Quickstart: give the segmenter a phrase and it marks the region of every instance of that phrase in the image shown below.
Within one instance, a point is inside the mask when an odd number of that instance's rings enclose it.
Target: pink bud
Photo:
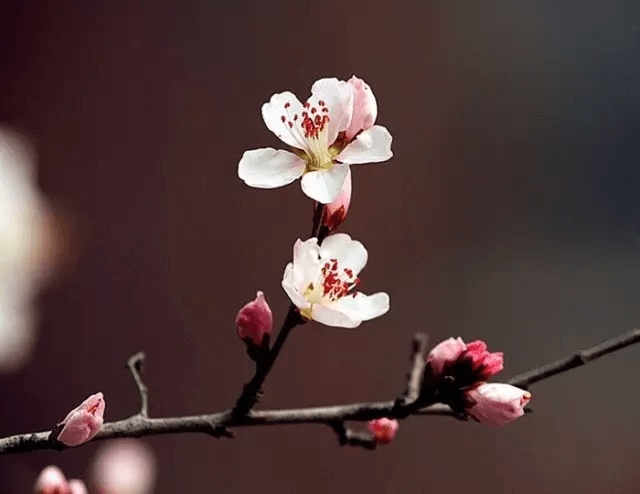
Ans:
[[[116,439],[102,446],[97,453],[92,466],[94,483],[97,488],[97,492],[101,494],[151,494],[154,488],[156,473],[155,459],[150,449],[140,440],[130,439]]]
[[[352,184],[351,171],[350,168],[345,181],[342,190],[333,202],[325,206],[323,222],[324,226],[331,232],[337,229],[345,219],[350,205],[352,190]]]
[[[431,366],[434,376],[442,376],[460,357],[468,348],[460,337],[456,338],[457,339],[451,338],[445,340],[432,349],[427,358],[427,361]]]
[[[473,374],[477,381],[486,381],[498,373],[503,369],[503,352],[489,353],[485,342],[479,340],[467,344],[467,350],[462,358],[471,360]]]
[[[68,446],[76,446],[86,442],[95,436],[99,431],[103,423],[103,416],[105,408],[105,402],[102,394],[100,392],[89,397],[80,405],[69,413],[60,425],[64,426],[56,439]]]
[[[70,494],[88,494],[88,492],[87,488],[85,484],[82,480],[77,479],[73,479],[69,481],[69,484]]]
[[[237,325],[237,332],[240,338],[246,342],[256,346],[262,346],[265,342],[264,338],[271,335],[273,323],[273,318],[271,310],[265,299],[263,292],[258,291],[255,300],[248,303],[239,311],[235,321]]]
[[[35,494],[72,494],[71,492],[65,476],[61,470],[56,466],[51,465],[42,470],[36,481],[35,488]]]
[[[370,88],[362,79],[353,76],[348,82],[352,85],[354,97],[353,100],[353,112],[351,122],[346,131],[346,137],[347,141],[351,141],[360,131],[369,129],[374,125],[377,115],[377,104],[374,96]]]
[[[373,434],[376,443],[381,444],[388,444],[393,440],[399,428],[399,424],[396,419],[381,418],[379,419],[371,420],[367,425],[368,430]]]
[[[518,418],[524,414],[524,408],[531,398],[531,394],[527,391],[521,389],[507,384],[497,383],[488,383],[479,385],[466,393],[467,398],[470,403],[467,409],[468,413],[476,420],[485,424],[499,426],[510,422]]]

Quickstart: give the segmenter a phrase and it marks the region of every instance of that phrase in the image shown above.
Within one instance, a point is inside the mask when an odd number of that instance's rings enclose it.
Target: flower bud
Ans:
[[[156,473],[156,465],[154,456],[150,449],[140,440],[130,439],[118,439],[109,442],[100,448],[97,453],[92,466],[94,483],[97,488],[97,492],[101,494],[151,494],[154,488]]]
[[[498,352],[492,353],[488,352],[486,343],[479,340],[467,344],[467,349],[462,358],[469,361],[471,365],[473,375],[476,381],[486,381],[498,373],[503,369],[503,352]]]
[[[484,383],[466,392],[467,403],[467,411],[474,419],[485,424],[497,426],[511,422],[518,418],[524,414],[524,408],[531,398],[531,394],[527,391],[507,384],[497,383]]]
[[[105,403],[102,392],[91,396],[76,408],[70,412],[58,427],[63,427],[57,437],[57,440],[68,446],[76,446],[85,443],[95,436],[99,431],[103,423],[103,416],[105,408]]]
[[[71,492],[65,476],[61,470],[56,466],[51,465],[42,470],[36,481],[34,493],[37,494],[71,494]]]
[[[258,291],[255,300],[248,303],[239,311],[235,321],[237,325],[237,331],[238,335],[245,343],[251,347],[260,347],[267,346],[272,331],[273,321],[272,313],[262,291]]]
[[[370,88],[362,79],[353,76],[348,82],[353,87],[353,109],[352,118],[349,127],[346,129],[345,134],[347,141],[351,141],[360,131],[369,129],[374,125],[377,115],[377,105],[375,97]]]
[[[467,347],[461,338],[459,337],[455,339],[453,337],[443,341],[431,350],[427,358],[427,362],[431,367],[433,373],[436,377],[440,377],[450,370],[460,357],[467,349]]]
[[[69,481],[69,486],[70,494],[88,494],[88,492],[87,488],[85,484],[82,480],[77,479],[73,479]]]
[[[375,442],[378,444],[388,444],[393,440],[399,428],[399,424],[396,419],[381,418],[379,419],[371,420],[367,425],[368,430],[373,434]]]
[[[351,170],[349,170],[343,186],[342,190],[333,202],[325,206],[323,221],[323,226],[326,227],[329,232],[335,231],[345,219],[350,205],[352,190],[352,185]]]

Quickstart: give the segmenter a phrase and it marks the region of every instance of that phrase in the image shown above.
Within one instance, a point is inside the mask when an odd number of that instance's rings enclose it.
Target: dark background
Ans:
[[[296,407],[394,398],[404,384],[410,335],[418,329],[429,332],[434,343],[449,336],[484,339],[506,354],[505,378],[640,325],[639,149],[640,71],[638,39],[640,4],[635,0],[484,0],[388,2],[373,0],[304,2],[183,0],[87,2],[41,0],[4,5],[0,20],[0,119],[34,139],[39,156],[39,185],[73,225],[73,261],[41,299],[42,322],[34,355],[19,373],[0,376],[0,435],[47,429],[92,392],[105,393],[107,421],[126,417],[138,409],[137,395],[123,363],[134,351],[147,351],[151,414],[157,416],[214,412],[230,405],[253,370],[232,324],[237,309],[263,289],[279,323],[288,303],[279,283],[294,241],[310,231],[311,203],[296,184],[272,192],[248,188],[237,176],[237,162],[246,149],[279,145],[260,119],[260,106],[274,93],[289,89],[304,99],[316,78],[357,74],[372,86],[380,108],[378,122],[392,131],[394,157],[389,163],[354,167],[354,201],[345,229],[370,250],[361,289],[390,293],[391,312],[353,331],[308,324],[293,334],[268,381],[263,407]],[[188,435],[148,438],[160,462],[157,494],[209,492],[536,493],[639,493],[640,430],[638,426],[640,349],[631,348],[533,387],[535,414],[499,430],[432,416],[405,420],[394,443],[375,452],[339,447],[331,430],[318,426],[239,429],[235,441]],[[71,477],[86,477],[97,443],[74,450],[0,458],[0,493],[28,493],[40,468],[55,462]]]

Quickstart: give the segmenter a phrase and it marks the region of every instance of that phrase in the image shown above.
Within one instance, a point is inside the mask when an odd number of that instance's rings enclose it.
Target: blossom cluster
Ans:
[[[392,137],[386,128],[375,124],[378,111],[376,100],[370,87],[362,80],[354,76],[347,81],[330,78],[321,79],[312,85],[310,98],[304,104],[290,91],[275,94],[262,107],[262,117],[268,129],[289,147],[290,151],[267,148],[245,151],[238,165],[238,175],[249,187],[274,188],[286,185],[301,177],[302,191],[316,202],[315,209],[323,207],[322,226],[326,234],[333,234],[323,239],[316,237],[295,241],[292,260],[285,268],[281,285],[303,320],[313,320],[329,326],[355,328],[363,322],[384,315],[390,308],[389,296],[383,292],[367,295],[355,290],[360,284],[359,273],[367,263],[368,253],[364,246],[345,233],[334,233],[346,218],[351,203],[352,183],[351,165],[386,161],[392,157],[391,147]],[[428,355],[421,395],[422,402],[443,402],[483,423],[499,425],[509,422],[522,415],[531,394],[507,384],[485,383],[503,369],[503,353],[489,353],[486,344],[480,340],[465,344],[461,338],[451,338],[436,346]],[[272,313],[261,291],[255,300],[242,307],[236,319],[239,335],[247,345],[249,353],[256,360],[269,353],[269,339],[273,329]],[[380,444],[388,444],[395,436],[399,425],[395,419],[383,418],[371,421],[368,426],[374,440]]]

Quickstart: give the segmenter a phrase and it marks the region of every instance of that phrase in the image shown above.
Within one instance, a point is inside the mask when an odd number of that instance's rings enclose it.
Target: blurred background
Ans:
[[[247,188],[237,176],[237,162],[246,149],[280,145],[261,120],[260,107],[273,93],[291,89],[304,100],[316,78],[356,74],[370,84],[378,100],[379,122],[392,132],[394,157],[389,163],[354,167],[353,203],[344,229],[370,250],[362,286],[364,293],[389,292],[391,312],[352,331],[312,324],[294,331],[268,381],[262,407],[293,407],[392,399],[403,388],[411,333],[426,330],[434,343],[450,336],[484,340],[506,354],[505,378],[640,326],[640,205],[639,190],[640,55],[638,39],[640,4],[635,0],[540,0],[326,1],[320,2],[219,0],[75,2],[38,0],[4,5],[0,24],[0,123],[27,137],[33,149],[38,186],[53,215],[57,242],[45,257],[58,268],[34,306],[39,315],[31,352],[22,363],[0,374],[0,436],[48,429],[93,392],[105,393],[107,421],[128,417],[138,409],[138,396],[123,362],[140,349],[147,353],[146,379],[152,416],[209,413],[230,406],[253,369],[232,324],[237,310],[262,289],[280,323],[289,303],[279,284],[295,240],[309,233],[313,205],[296,184],[272,191]],[[500,430],[433,416],[405,420],[395,441],[375,452],[340,447],[329,428],[311,425],[240,429],[233,441],[188,434],[143,439],[155,454],[158,470],[155,493],[242,492],[504,493],[639,493],[640,428],[638,424],[640,347],[633,347],[533,387],[535,413]],[[73,450],[0,457],[0,493],[29,493],[40,469],[58,463],[68,476],[88,479],[98,443]]]

